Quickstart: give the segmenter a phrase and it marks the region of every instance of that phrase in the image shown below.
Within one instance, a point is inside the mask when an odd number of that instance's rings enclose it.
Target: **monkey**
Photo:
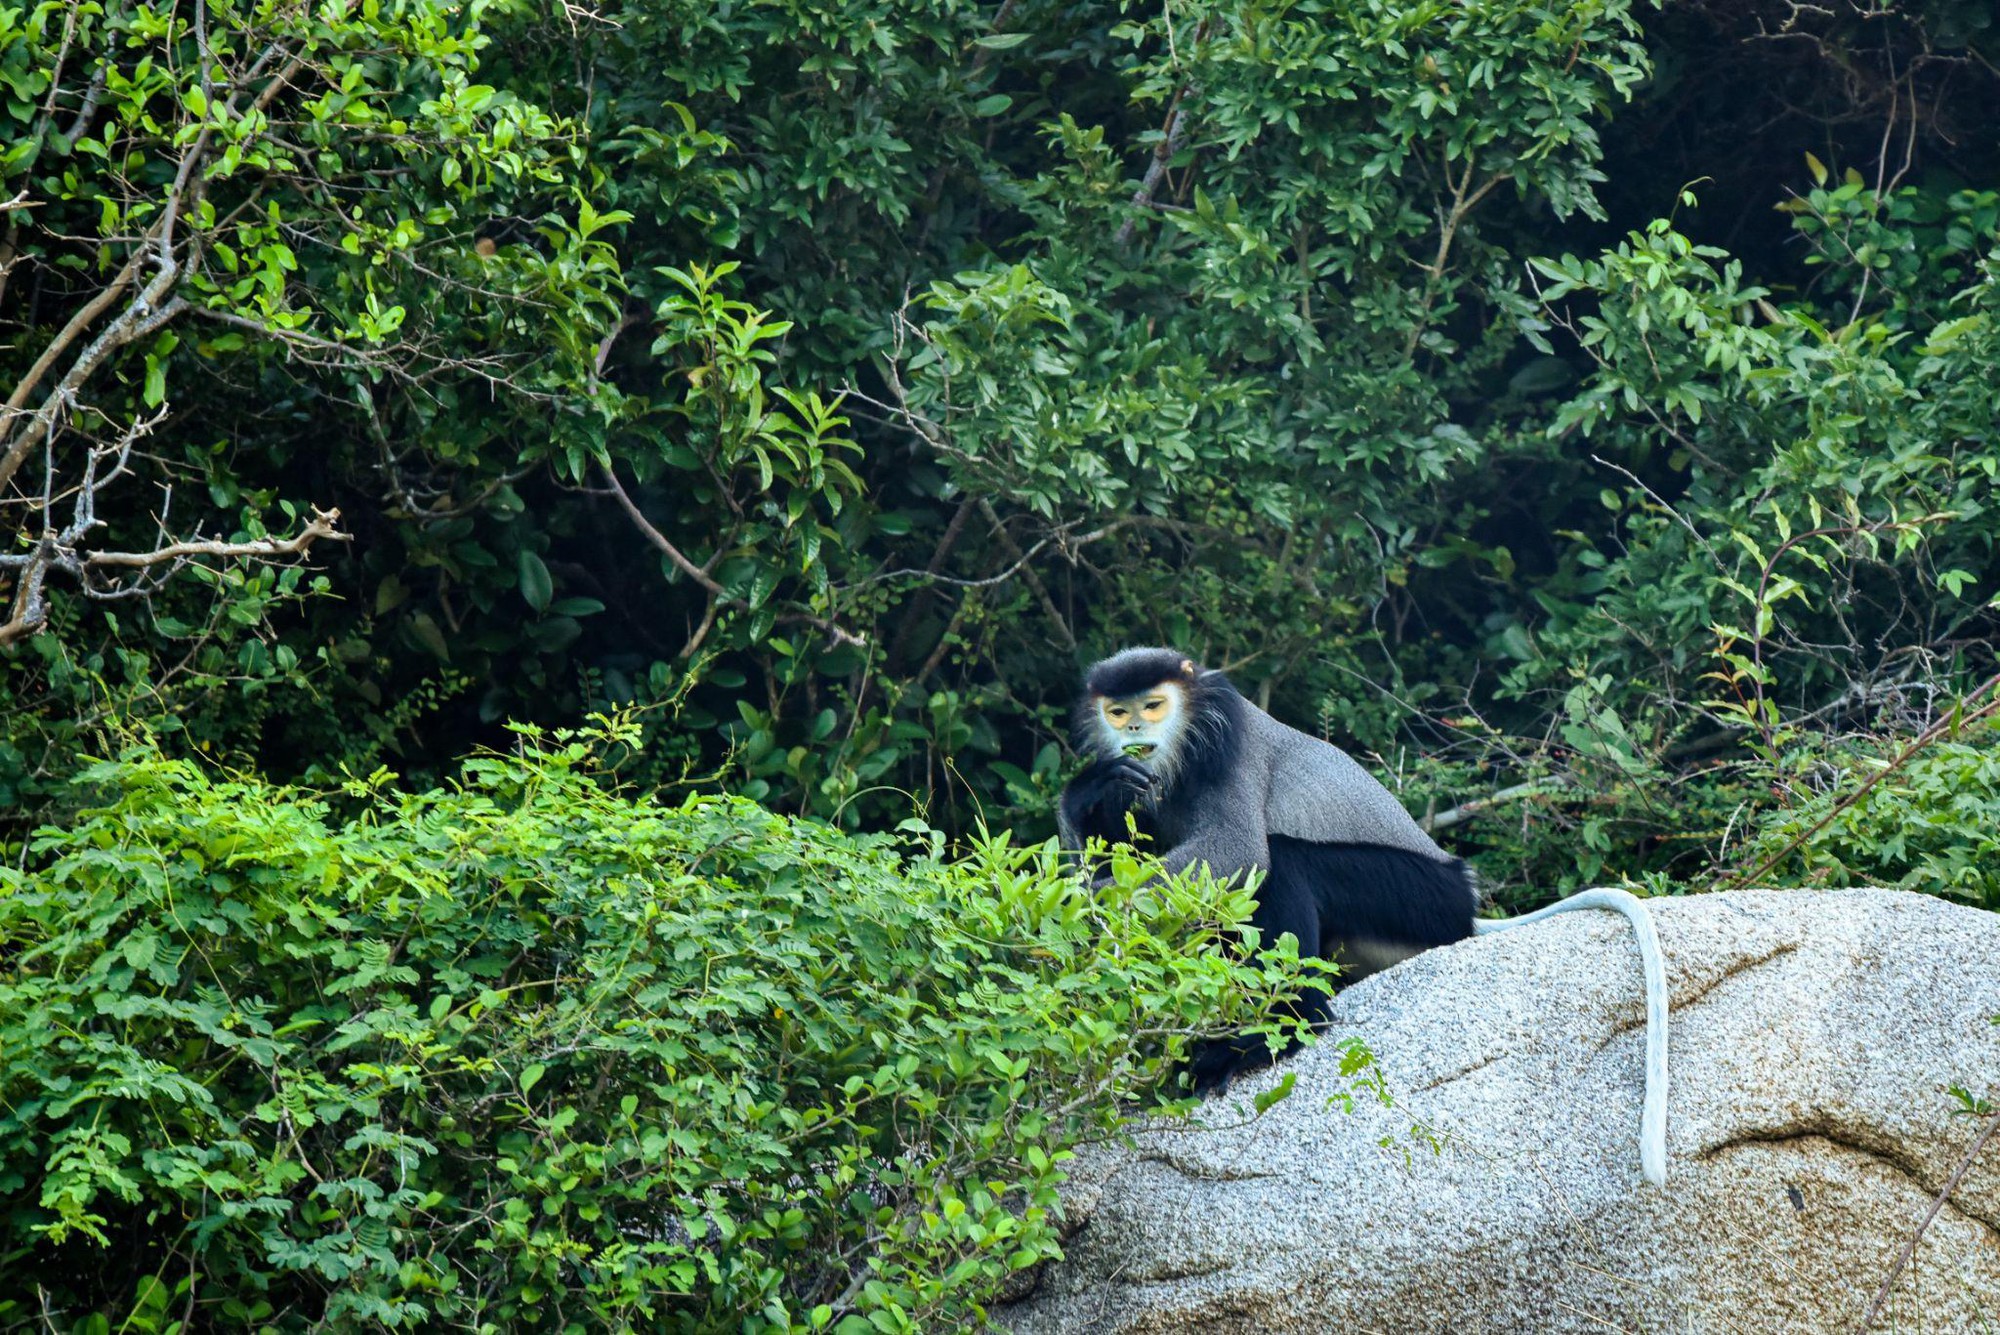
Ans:
[[[1062,792],[1058,811],[1059,839],[1065,848],[1081,851],[1092,838],[1113,844],[1130,840],[1127,821],[1153,843],[1169,875],[1203,862],[1220,879],[1260,873],[1251,920],[1262,948],[1291,932],[1301,957],[1329,960],[1345,985],[1427,949],[1580,909],[1611,909],[1631,920],[1639,943],[1647,993],[1646,1090],[1641,1125],[1641,1165],[1649,1182],[1665,1181],[1666,979],[1656,931],[1643,902],[1624,891],[1594,888],[1514,920],[1477,918],[1481,894],[1469,865],[1440,849],[1388,790],[1338,746],[1286,726],[1242,696],[1222,672],[1203,669],[1180,651],[1157,647],[1125,649],[1088,669],[1075,723],[1076,746],[1091,759]],[[1187,1066],[1198,1096],[1225,1089],[1237,1073],[1266,1064],[1275,1056],[1262,1038],[1241,1036],[1198,1045]],[[1327,988],[1307,986],[1290,1007],[1315,1028],[1325,1022],[1332,999]]]

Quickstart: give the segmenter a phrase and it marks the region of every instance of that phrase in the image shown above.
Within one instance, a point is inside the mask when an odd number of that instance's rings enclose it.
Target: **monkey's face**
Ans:
[[[1133,696],[1097,699],[1099,725],[1105,755],[1123,754],[1150,766],[1165,763],[1172,757],[1185,721],[1185,696],[1181,686],[1164,681]]]

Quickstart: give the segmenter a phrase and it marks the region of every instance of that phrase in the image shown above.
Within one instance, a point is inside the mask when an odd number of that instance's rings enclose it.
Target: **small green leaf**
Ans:
[[[1532,639],[1527,629],[1518,623],[1509,626],[1503,631],[1500,638],[1502,649],[1512,658],[1525,662],[1533,659],[1536,655]]]
[[[548,610],[553,594],[552,578],[544,562],[535,552],[523,549],[518,556],[519,589],[526,602],[539,614]]]
[[[412,633],[421,646],[443,661],[450,661],[449,645],[442,631],[433,618],[427,612],[419,611],[410,618],[409,625]]]
[[[1293,1092],[1296,1082],[1296,1071],[1287,1071],[1277,1086],[1258,1094],[1253,1101],[1256,1113],[1262,1114],[1277,1103],[1288,1097]]]

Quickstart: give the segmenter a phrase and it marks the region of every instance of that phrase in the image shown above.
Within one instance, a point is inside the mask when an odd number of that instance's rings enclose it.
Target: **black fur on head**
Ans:
[[[1165,798],[1184,795],[1233,769],[1240,749],[1238,734],[1244,710],[1250,707],[1222,672],[1203,669],[1188,655],[1164,646],[1126,649],[1095,664],[1085,676],[1085,693],[1077,712],[1076,739],[1080,750],[1097,750],[1096,700],[1127,699],[1165,682],[1182,687],[1191,714],[1182,744],[1185,752],[1171,768]]]
[[[1090,697],[1110,699],[1122,699],[1136,696],[1151,687],[1169,682],[1191,689],[1204,673],[1189,656],[1169,648],[1145,647],[1124,650],[1095,664],[1086,675],[1085,690]]]

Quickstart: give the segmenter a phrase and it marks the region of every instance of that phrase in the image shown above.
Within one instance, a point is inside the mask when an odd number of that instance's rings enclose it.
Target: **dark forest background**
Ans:
[[[1695,881],[1813,803],[1890,735],[1923,729],[1992,666],[1996,97],[1990,6],[1270,4],[1009,4],[854,3],[482,11],[477,28],[420,6],[323,32],[253,126],[203,127],[191,26],[145,28],[142,9],[36,9],[6,44],[16,123],[6,163],[6,355],[24,392],[9,430],[7,594],[21,594],[36,539],[63,536],[87,493],[96,525],[44,564],[40,611],[9,623],[0,783],[17,841],[107,729],[142,722],[170,749],[309,781],[387,766],[419,786],[516,719],[558,724],[636,706],[650,736],[623,776],[646,789],[718,784],[782,810],[876,828],[918,811],[942,827],[1047,830],[1079,664],[1133,642],[1183,645],[1281,716],[1361,752],[1510,894],[1659,871]],[[70,384],[102,326],[66,330],[173,207],[175,317],[129,331]],[[341,515],[297,573],[239,557],[99,565],[187,540],[296,539],[315,506]],[[211,62],[255,62],[258,18],[217,9],[241,30]]]
[[[1247,982],[1209,947],[1242,904],[1128,897],[1115,915],[1024,851],[1051,834],[1080,667],[1123,645],[1179,645],[1283,719],[1352,749],[1514,910],[1605,881],[1665,894],[1740,884],[1889,884],[2000,907],[1995,540],[2000,531],[2000,31],[1991,3],[1571,0],[764,0],[625,3],[29,3],[0,24],[0,1010],[3,1274],[72,1276],[4,1313],[167,1327],[184,1302],[216,1322],[814,1325],[966,1320],[997,1277],[1050,1253],[1054,1152],[1172,1065],[1158,1037],[1248,1006]],[[694,1014],[726,992],[729,1017],[637,1040],[579,1017],[663,1012],[619,954],[638,940]],[[733,940],[734,982],[687,963]],[[652,896],[700,909],[664,935]],[[508,1212],[541,1200],[554,1242]]]

